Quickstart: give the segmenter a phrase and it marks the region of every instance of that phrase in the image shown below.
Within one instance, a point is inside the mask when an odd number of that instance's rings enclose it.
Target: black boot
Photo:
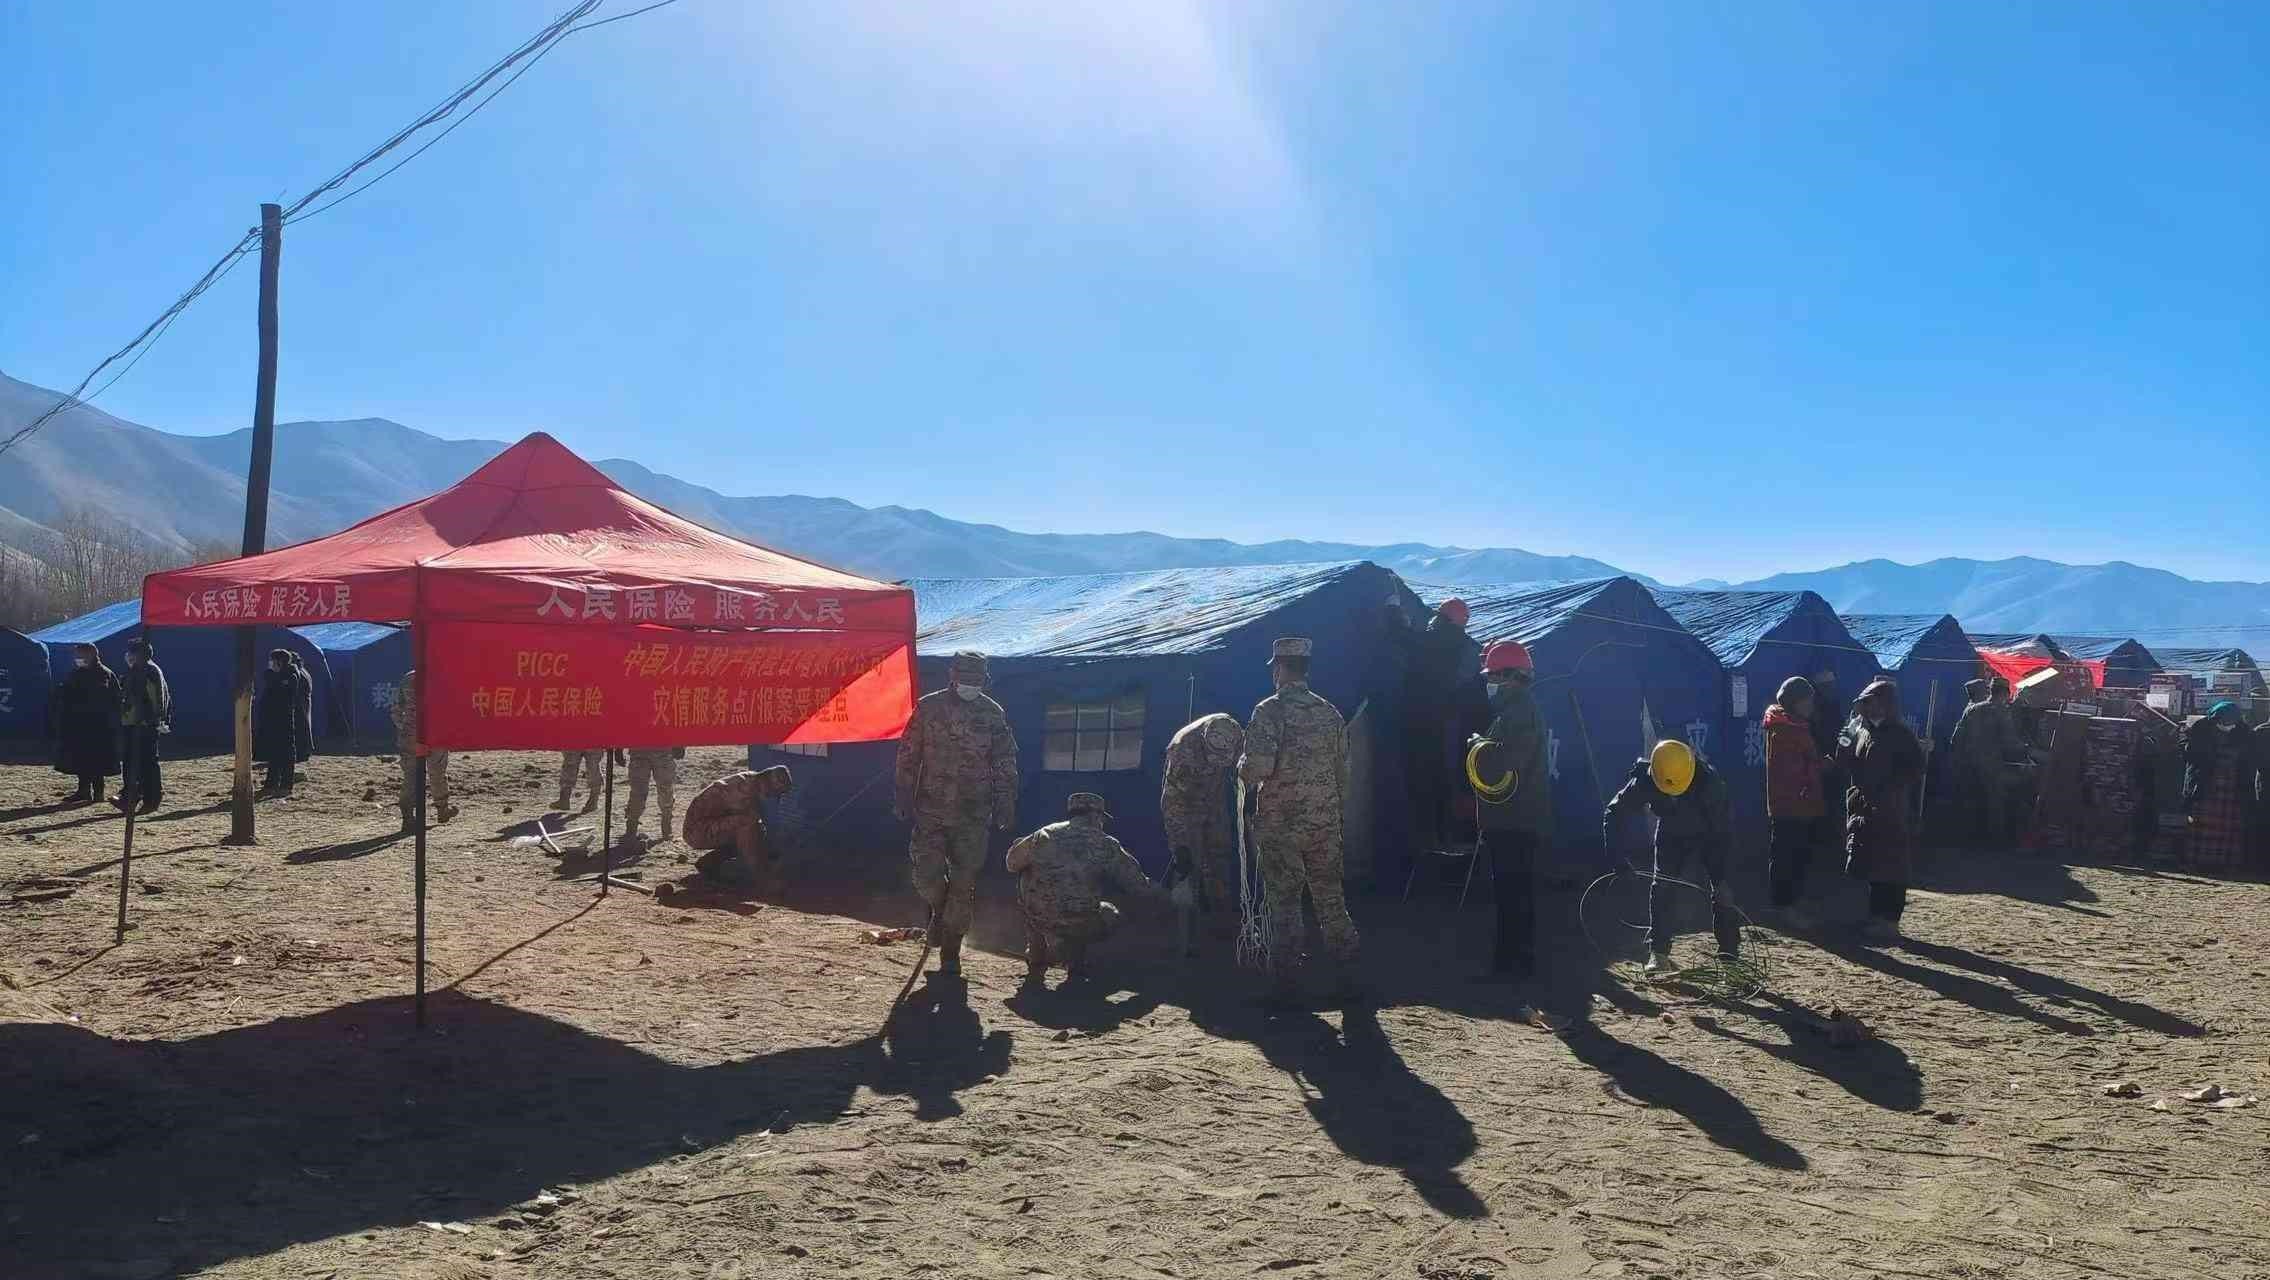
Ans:
[[[938,948],[940,963],[938,972],[943,977],[958,978],[962,975],[960,962],[962,937],[960,933],[941,930]]]

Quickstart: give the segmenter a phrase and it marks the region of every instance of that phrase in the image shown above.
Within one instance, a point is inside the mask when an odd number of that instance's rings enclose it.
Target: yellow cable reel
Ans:
[[[1509,766],[1502,777],[1493,782],[1484,779],[1480,773],[1480,757],[1484,750],[1499,745],[1493,740],[1477,737],[1470,747],[1465,759],[1465,777],[1479,800],[1487,804],[1498,805],[1506,803],[1518,788],[1518,780],[1515,770]]]

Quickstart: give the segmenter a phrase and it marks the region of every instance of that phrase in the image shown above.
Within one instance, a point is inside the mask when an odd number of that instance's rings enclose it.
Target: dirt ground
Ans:
[[[552,798],[550,757],[460,755],[452,772],[464,813],[432,838],[430,1027],[411,1022],[411,843],[395,837],[390,760],[319,757],[299,799],[261,805],[261,846],[223,849],[225,760],[173,762],[167,811],[139,825],[127,942],[112,946],[120,822],[108,812],[53,807],[63,781],[35,766],[0,767],[0,1273],[12,1277],[368,1277],[1144,1276],[2209,1277],[2270,1277],[2270,1104],[2215,1109],[2179,1098],[2197,1085],[2270,1093],[2266,888],[2125,868],[1935,854],[1909,912],[1909,944],[1880,951],[1753,930],[1772,977],[1768,996],[1725,1003],[1616,978],[1579,932],[1573,895],[1547,898],[1552,972],[1533,990],[1471,984],[1489,929],[1486,880],[1461,918],[1452,886],[1424,883],[1413,904],[1359,899],[1377,1010],[1265,1016],[1218,956],[1186,969],[1139,931],[1104,950],[1108,992],[1019,996],[1009,910],[992,885],[965,1003],[929,985],[881,1032],[916,947],[867,943],[864,929],[913,921],[891,851],[828,851],[797,866],[786,903],[680,907],[572,878],[591,866],[510,841]],[[1637,951],[1620,885],[1584,912],[1612,950]],[[1842,1047],[1820,1029],[1832,1006],[1858,1013],[1876,1037]],[[649,884],[685,873],[683,846],[663,844],[634,868]],[[1515,1019],[1528,1000],[1576,1020],[1559,1036]],[[1853,887],[1822,874],[1823,915],[1856,912]],[[694,752],[679,801],[735,757]]]

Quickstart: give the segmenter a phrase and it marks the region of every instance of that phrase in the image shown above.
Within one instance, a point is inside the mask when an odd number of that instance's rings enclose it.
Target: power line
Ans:
[[[606,0],[580,0],[469,82],[284,209],[287,222],[296,222],[333,208],[394,173],[471,118],[570,34],[645,14],[678,1],[660,0],[609,18],[586,21]],[[258,243],[259,230],[249,230],[186,291],[127,343],[100,362],[68,393],[24,427],[0,441],[0,456],[34,434],[57,416],[102,394],[133,368],[188,306],[219,282]],[[307,207],[424,131],[456,114],[457,118],[447,127],[371,179],[312,209]],[[97,377],[123,359],[128,363],[92,394],[84,394]],[[460,116],[458,110],[509,69],[513,73]]]

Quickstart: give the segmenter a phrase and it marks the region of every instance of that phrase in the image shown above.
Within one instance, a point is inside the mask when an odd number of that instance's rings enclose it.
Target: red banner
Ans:
[[[658,627],[605,627],[437,621],[428,624],[421,669],[426,746],[449,750],[623,748],[886,740],[901,737],[913,711],[913,652],[904,638],[806,632],[707,632]]]

